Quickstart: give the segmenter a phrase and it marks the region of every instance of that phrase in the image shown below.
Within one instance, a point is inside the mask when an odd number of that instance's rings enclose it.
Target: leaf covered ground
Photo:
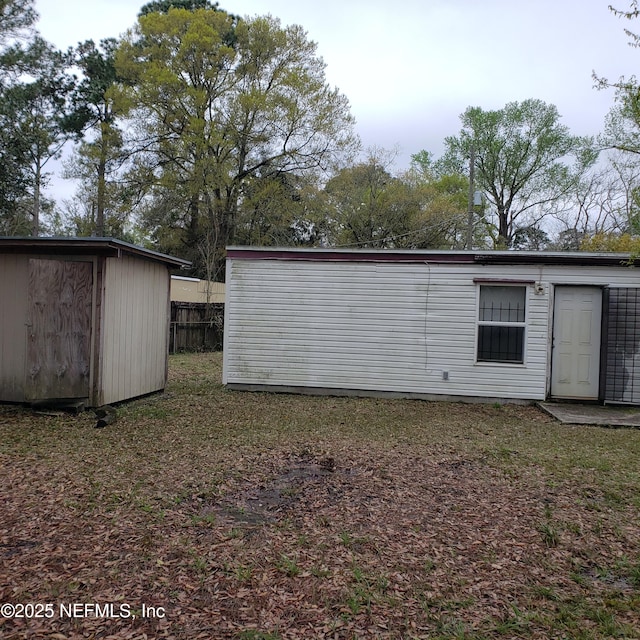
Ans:
[[[116,423],[96,430],[93,413],[48,415],[9,405],[0,406],[0,603],[53,605],[39,613],[25,605],[22,617],[0,615],[0,638],[189,638],[251,639],[454,638],[640,638],[640,431],[561,426],[535,407],[360,398],[316,397],[228,391],[220,385],[221,354],[172,355],[167,393],[121,405]]]

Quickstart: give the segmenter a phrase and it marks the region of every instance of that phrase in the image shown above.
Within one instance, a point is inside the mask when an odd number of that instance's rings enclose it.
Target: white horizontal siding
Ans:
[[[611,284],[616,277],[622,286],[638,286],[637,272],[630,269],[444,264],[369,263],[313,261],[230,260],[227,269],[227,301],[225,327],[224,383],[317,387],[523,399],[545,399],[549,361],[550,312],[553,284]],[[543,282],[545,292],[536,295],[532,286],[527,287],[526,347],[524,364],[476,363],[477,285],[473,278],[495,278]],[[443,380],[443,372],[447,372],[449,380]]]

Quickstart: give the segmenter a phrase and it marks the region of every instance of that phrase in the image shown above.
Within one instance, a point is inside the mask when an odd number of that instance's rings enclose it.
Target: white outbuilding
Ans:
[[[640,273],[629,255],[613,254],[494,251],[426,251],[244,248],[228,248],[223,381],[229,388],[276,391],[367,395],[390,394],[406,397],[511,400],[565,399],[640,404]]]

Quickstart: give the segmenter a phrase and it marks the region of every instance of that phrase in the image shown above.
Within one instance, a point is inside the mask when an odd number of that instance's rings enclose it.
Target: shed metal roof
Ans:
[[[0,253],[19,253],[65,255],[99,255],[115,257],[125,254],[131,255],[164,263],[175,268],[186,268],[192,265],[189,261],[162,253],[151,250],[117,239],[105,237],[0,237]]]

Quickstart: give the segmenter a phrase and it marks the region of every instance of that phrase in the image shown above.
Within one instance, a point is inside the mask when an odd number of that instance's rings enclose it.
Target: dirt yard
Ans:
[[[96,430],[94,415],[39,414],[10,405],[0,406],[0,604],[1,638],[269,639],[566,638],[640,638],[640,430],[562,426],[534,407],[228,392],[220,384],[221,354],[172,355],[167,393],[120,406],[116,423]]]

